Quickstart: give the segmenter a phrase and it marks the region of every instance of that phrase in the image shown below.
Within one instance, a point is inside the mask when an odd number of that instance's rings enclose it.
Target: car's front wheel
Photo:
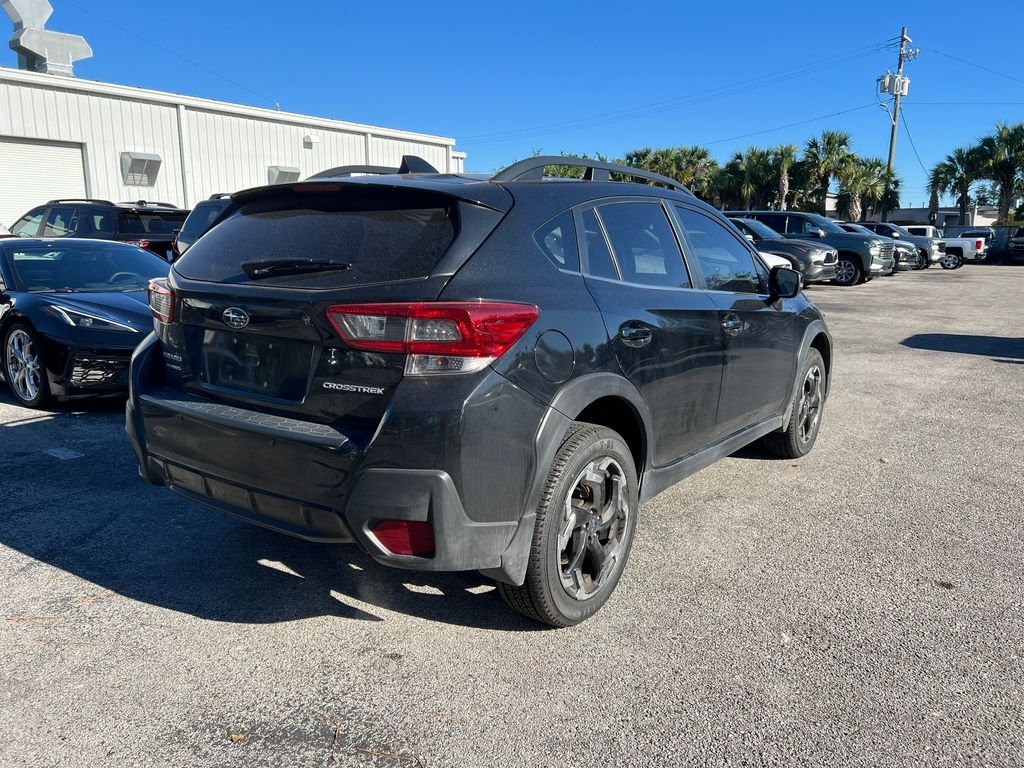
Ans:
[[[618,582],[628,559],[636,524],[639,504],[637,474],[629,448],[617,433],[604,427],[579,422],[572,425],[555,456],[538,509],[525,582],[520,586],[498,583],[498,591],[512,608],[535,620],[555,626],[566,627],[582,622],[598,611],[608,599]]]
[[[811,348],[808,352],[801,370],[800,383],[793,397],[790,421],[787,428],[770,433],[763,438],[763,445],[771,453],[781,458],[799,458],[810,452],[814,445],[820,428],[823,407],[827,394],[827,376],[823,358],[817,349]]]
[[[851,286],[856,284],[861,281],[862,272],[861,267],[853,257],[842,255],[839,259],[836,265],[836,275],[832,282],[837,285],[844,286]]]
[[[35,408],[44,405],[50,398],[49,382],[40,355],[40,349],[34,329],[25,322],[16,322],[8,328],[3,341],[3,353],[4,375],[10,389],[19,403],[27,407]]]

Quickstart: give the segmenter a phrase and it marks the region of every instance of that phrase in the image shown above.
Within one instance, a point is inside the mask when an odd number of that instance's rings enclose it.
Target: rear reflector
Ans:
[[[384,520],[377,523],[372,529],[373,534],[383,547],[393,554],[418,556],[423,557],[431,555],[434,551],[434,538],[431,524],[427,522],[400,520]]]
[[[148,301],[154,318],[164,323],[169,323],[173,320],[175,300],[173,291],[168,287],[166,279],[158,278],[150,281],[148,289]]]
[[[345,342],[353,348],[370,351],[403,353],[409,355],[405,372],[409,375],[471,372],[481,369],[506,352],[529,328],[539,316],[539,309],[532,305],[514,303],[481,301],[462,302],[383,303],[333,306],[327,310],[328,319]]]

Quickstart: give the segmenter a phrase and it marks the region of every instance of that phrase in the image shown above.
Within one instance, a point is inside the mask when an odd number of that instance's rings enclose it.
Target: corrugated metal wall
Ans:
[[[462,157],[452,156],[450,139],[424,136],[422,141],[376,134],[385,130],[313,118],[275,114],[269,111],[204,101],[155,92],[0,69],[0,136],[83,144],[88,195],[117,201],[147,199],[190,206],[216,192],[227,192],[268,183],[268,166],[298,167],[301,179],[330,167],[352,164],[398,165],[402,154],[418,154],[440,170],[461,171]],[[154,187],[127,186],[122,182],[120,154],[129,151],[159,155],[163,163]],[[25,210],[46,201],[25,200]]]

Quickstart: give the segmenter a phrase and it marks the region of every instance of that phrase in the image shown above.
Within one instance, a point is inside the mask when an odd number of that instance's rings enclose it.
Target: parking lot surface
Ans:
[[[825,312],[836,341],[835,382],[816,449],[802,461],[769,460],[750,448],[702,472],[643,506],[632,558],[616,594],[594,619],[569,631],[541,628],[511,613],[478,574],[419,574],[381,568],[352,546],[316,546],[245,525],[142,484],[123,432],[123,401],[63,404],[43,413],[17,408],[5,388],[0,396],[0,766],[377,766],[962,765],[1011,766],[1024,764],[1024,330],[1024,267],[969,265],[960,270],[906,273],[853,289],[812,287],[808,294]]]

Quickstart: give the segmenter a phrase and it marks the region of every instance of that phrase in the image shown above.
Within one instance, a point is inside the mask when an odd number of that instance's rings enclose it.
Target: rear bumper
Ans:
[[[462,417],[454,424],[436,410],[413,414],[423,403],[393,401],[388,418],[370,442],[361,443],[330,427],[266,414],[207,401],[162,387],[145,373],[160,362],[159,343],[152,342],[137,353],[132,366],[132,393],[126,407],[126,430],[145,480],[167,486],[183,497],[249,523],[308,540],[331,543],[354,542],[381,564],[408,569],[440,571],[487,570],[498,578],[517,579],[507,568],[514,542],[528,546],[533,522],[526,499],[536,464],[533,439],[539,423],[529,417],[547,410],[492,371],[472,389],[488,397],[489,408],[469,409],[476,417]],[[429,521],[434,533],[434,553],[427,557],[394,554],[382,546],[372,531],[380,520]],[[449,439],[435,453],[423,449],[422,440],[452,434],[472,436],[465,441]],[[503,426],[474,422],[473,418],[488,419],[506,405],[515,412],[503,416]],[[529,455],[513,456],[514,451],[529,448]],[[506,453],[496,466],[494,451]],[[479,442],[484,433],[491,439],[486,446]],[[526,536],[515,536],[525,526]]]

